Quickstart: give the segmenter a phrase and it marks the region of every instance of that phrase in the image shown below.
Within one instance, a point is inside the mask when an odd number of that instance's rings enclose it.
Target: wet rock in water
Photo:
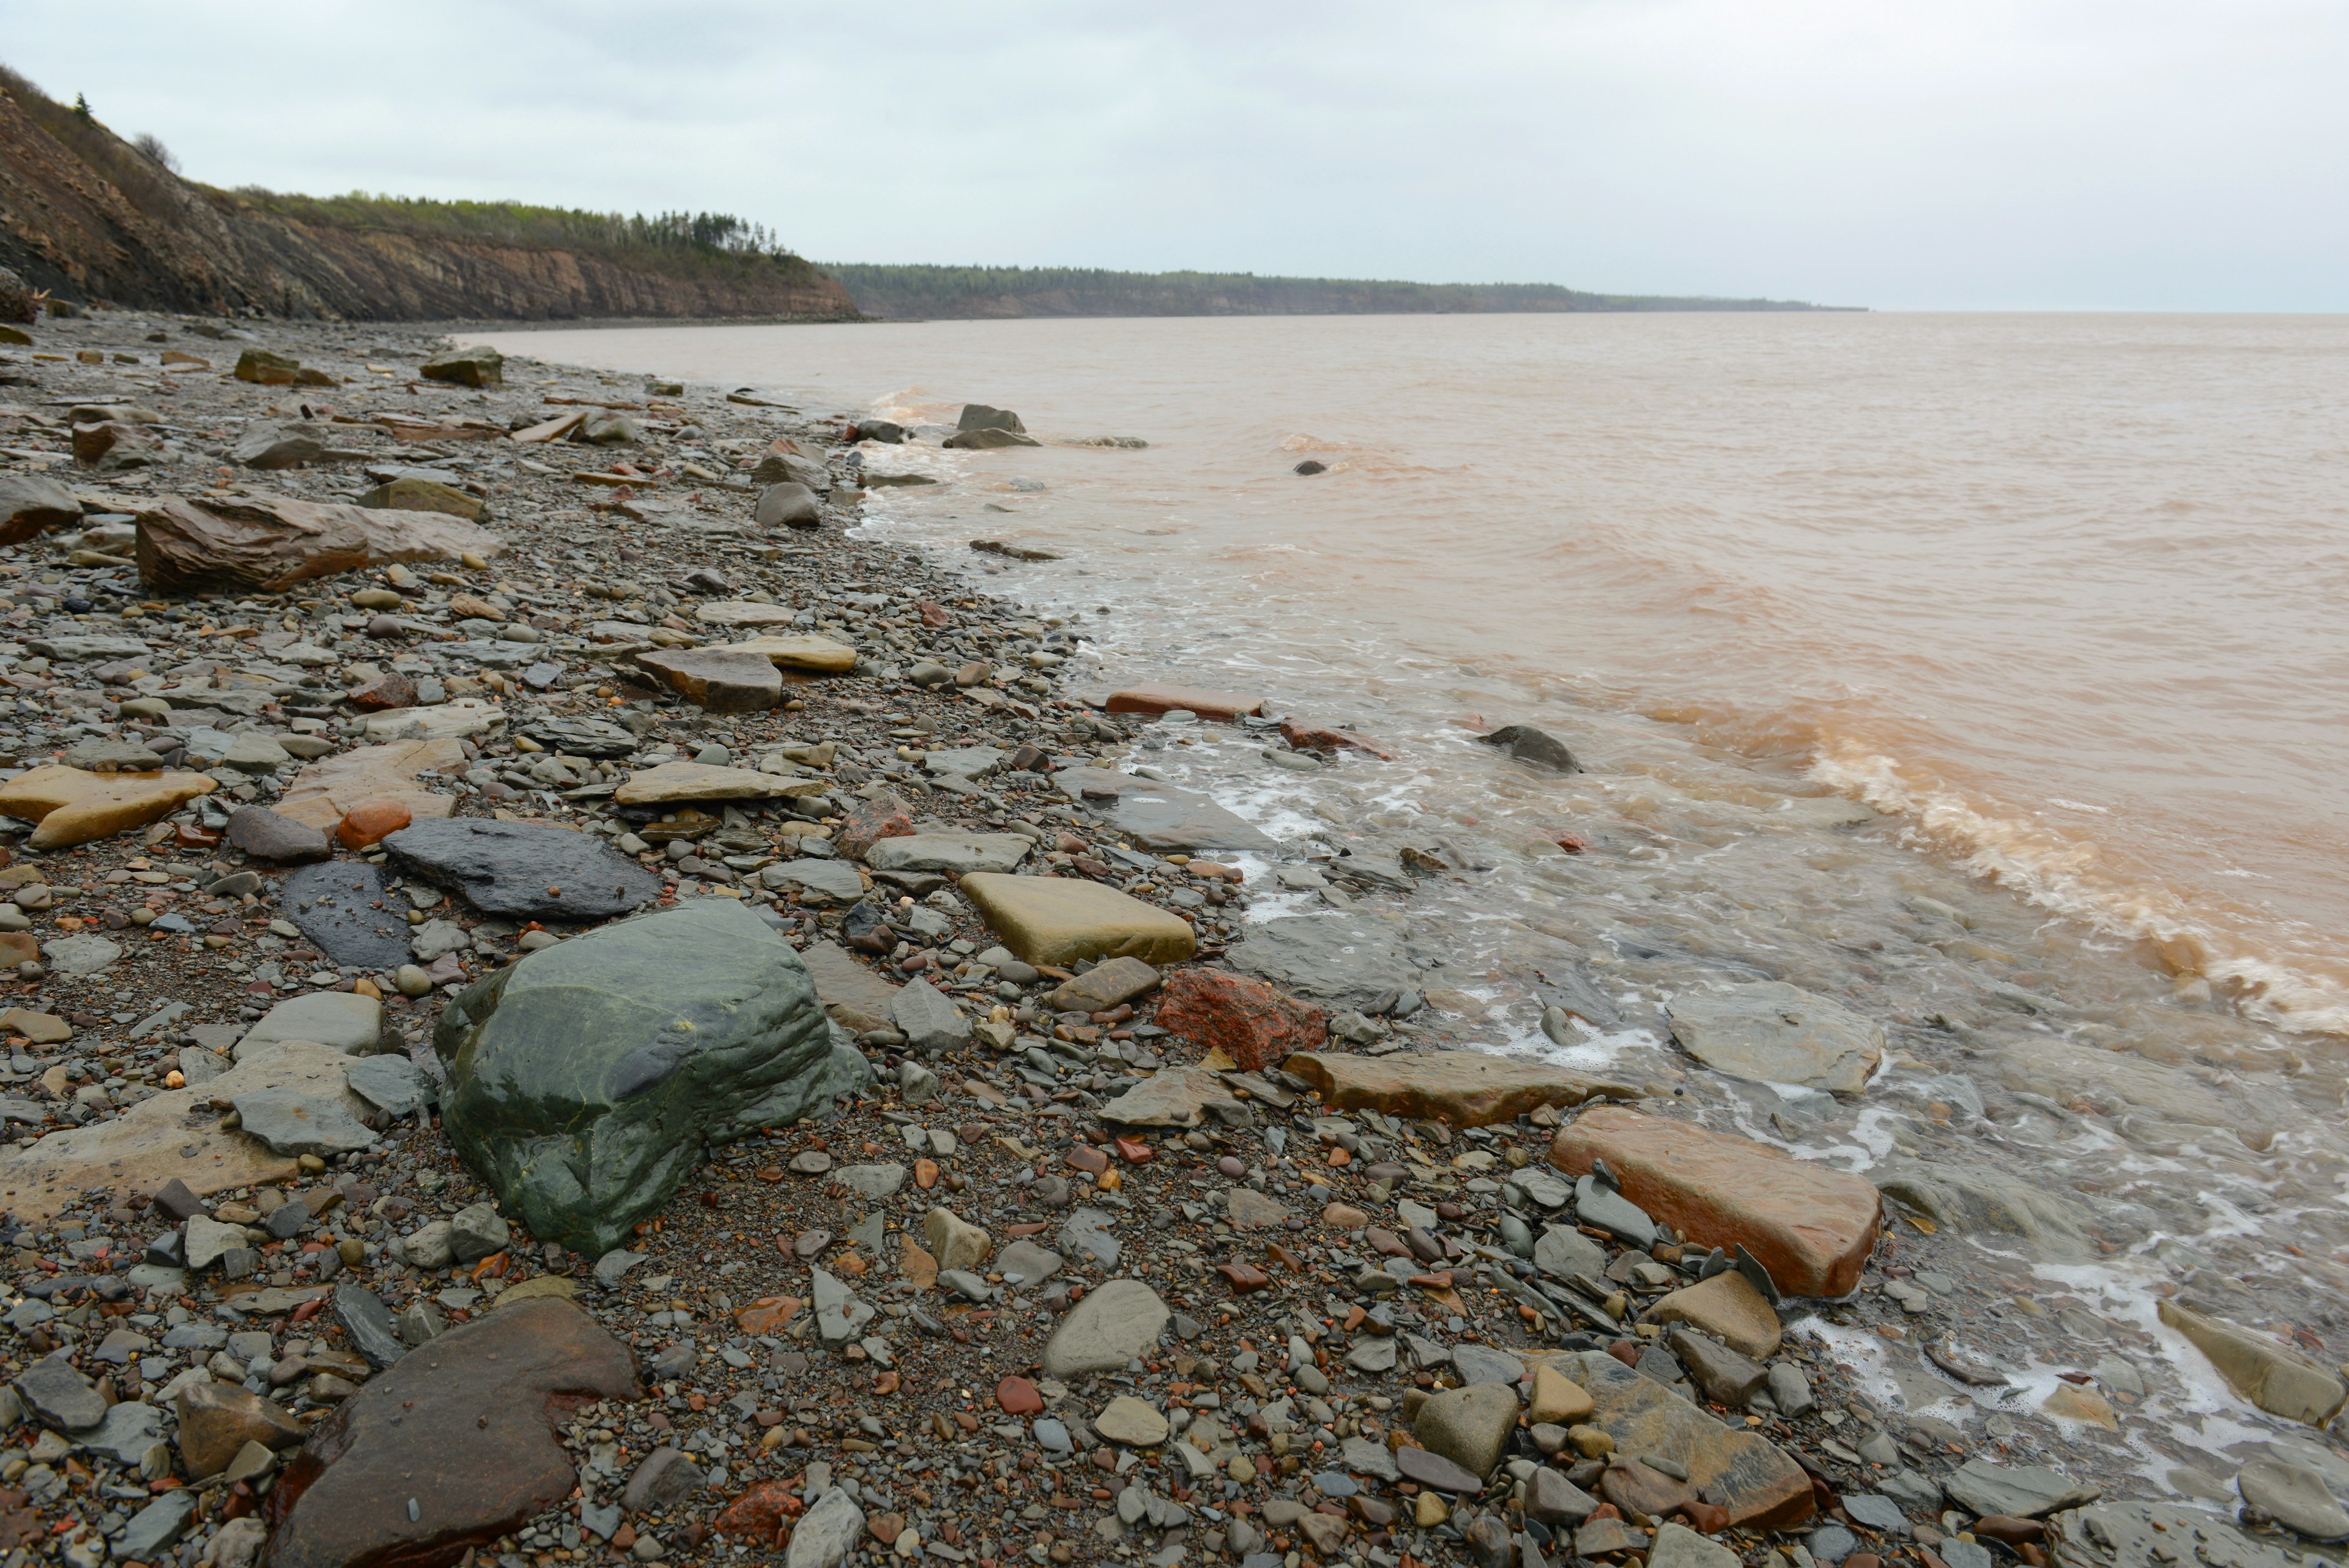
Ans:
[[[2327,1487],[2323,1477],[2310,1468],[2272,1459],[2257,1459],[2244,1466],[2236,1480],[2245,1504],[2310,1540],[2326,1544],[2349,1540],[2349,1512]]]
[[[1258,695],[1174,686],[1150,685],[1123,689],[1112,693],[1104,707],[1105,711],[1157,715],[1171,711],[1190,711],[1203,720],[1230,722],[1243,716],[1260,715],[1265,699]]]
[[[2106,1503],[2067,1511],[2049,1520],[2046,1547],[2057,1568],[2167,1568],[2188,1559],[2184,1543],[2191,1542],[2190,1558],[2198,1563],[2224,1564],[2226,1568],[2294,1568],[2308,1561],[2302,1554],[2281,1550],[2275,1542],[2243,1533],[2232,1521],[2209,1511],[2173,1503]]]
[[[1513,759],[1552,771],[1569,774],[1582,771],[1577,759],[1565,744],[1537,727],[1510,724],[1477,738],[1484,743],[1500,748]]]
[[[280,893],[280,911],[333,962],[376,972],[396,969],[409,958],[409,926],[392,903],[385,868],[363,862],[344,861],[305,867],[286,877]],[[296,822],[288,825],[316,836],[323,857],[326,852],[325,836]],[[231,819],[232,833],[239,821],[256,813],[248,807]]]
[[[895,422],[876,417],[860,421],[851,427],[850,439],[854,441],[870,441],[885,444],[898,444],[903,442],[905,436],[904,428]]]
[[[817,497],[809,486],[797,481],[769,484],[757,498],[754,518],[760,527],[770,529],[781,526],[813,527],[821,524],[822,515]]]
[[[731,647],[645,651],[636,655],[636,667],[657,678],[687,700],[712,713],[755,712],[773,708],[781,701],[782,680],[777,667],[765,657]]]
[[[2099,1255],[2085,1231],[2084,1217],[2071,1202],[2041,1184],[1990,1167],[1951,1160],[1927,1161],[1898,1156],[1892,1164],[1870,1173],[1881,1191],[1956,1235],[2022,1240],[2043,1257],[2058,1262],[2085,1261]]]
[[[379,1564],[452,1562],[469,1547],[485,1545],[570,1493],[578,1476],[556,1433],[577,1402],[641,1397],[629,1352],[578,1308],[562,1300],[542,1299],[510,1307],[447,1332],[370,1380],[322,1424],[285,1469],[270,1507],[278,1522],[269,1546],[274,1568],[367,1568]]]
[[[1611,1440],[1615,1453],[1659,1456],[1686,1469],[1685,1484],[1703,1496],[1721,1498],[1731,1525],[1760,1530],[1789,1530],[1814,1516],[1814,1501],[1808,1476],[1790,1459],[1761,1436],[1718,1422],[1661,1383],[1634,1371],[1606,1353],[1556,1353],[1542,1356],[1589,1393],[1595,1406],[1587,1424]]]
[[[1620,1184],[1621,1194],[1650,1215],[1671,1223],[1688,1241],[1709,1247],[1746,1247],[1783,1293],[1841,1297],[1857,1288],[1861,1268],[1875,1244],[1881,1214],[1881,1196],[1867,1179],[1815,1162],[1796,1160],[1770,1146],[1604,1105],[1587,1111],[1552,1142],[1551,1163],[1578,1176],[1590,1172],[1595,1158],[1603,1158]]]
[[[1196,951],[1196,938],[1190,925],[1170,912],[1098,884],[1064,877],[1052,878],[979,873],[964,877],[958,887],[1005,947],[1027,963],[1061,966],[1127,956],[1161,968],[1189,959]],[[885,839],[869,855],[885,853],[891,845],[907,840]]]
[[[1425,1448],[1477,1476],[1488,1476],[1498,1464],[1518,1417],[1518,1404],[1513,1386],[1484,1382],[1437,1393],[1423,1402],[1413,1422],[1413,1433]]]
[[[1086,1373],[1123,1370],[1128,1363],[1155,1346],[1172,1314],[1153,1289],[1132,1279],[1115,1279],[1092,1290],[1067,1314],[1044,1348],[1043,1369],[1047,1376],[1068,1377]]]
[[[1242,1070],[1255,1071],[1281,1064],[1293,1054],[1318,1051],[1328,1043],[1327,1015],[1321,1010],[1287,996],[1263,981],[1225,971],[1201,968],[1180,970],[1168,979],[1154,1021],[1171,1035],[1202,1053],[1218,1048]]]
[[[534,1235],[595,1256],[611,1250],[673,1194],[705,1143],[722,1143],[765,1127],[786,1126],[870,1082],[870,1066],[851,1046],[836,1046],[806,968],[771,929],[734,900],[699,899],[585,933],[529,955],[460,995],[443,1014],[434,1044],[451,1071],[443,1119],[454,1143]]]
[[[1291,1059],[1287,1068],[1313,1085],[1331,1110],[1369,1109],[1407,1119],[1435,1119],[1461,1128],[1513,1120],[1543,1106],[1573,1106],[1594,1098],[1637,1099],[1640,1093],[1636,1087],[1539,1062],[1496,1056],[1479,1052],[1451,1052],[1371,1057],[1308,1054]],[[1276,919],[1268,927],[1291,923]]]
[[[1668,1008],[1673,1036],[1686,1051],[1715,1070],[1752,1081],[1819,1088],[1845,1096],[1858,1096],[1884,1054],[1885,1034],[1881,1025],[1830,1001],[1788,984],[1775,981],[1734,986],[1721,991],[1686,992],[1675,997]]]
[[[1225,850],[1274,852],[1278,846],[1263,832],[1204,794],[1133,774],[1092,767],[1063,768],[1053,775],[1055,784],[1070,798],[1105,820],[1110,828],[1160,854]]]
[[[2052,1513],[2081,1507],[2101,1498],[2101,1489],[2092,1484],[2076,1484],[2056,1470],[2044,1466],[2001,1466],[1981,1459],[1971,1459],[1943,1480],[1943,1487],[1951,1500],[1976,1515],[1999,1515],[2017,1519],[2042,1519]]]
[[[946,447],[957,450],[992,450],[1013,447],[1035,447],[1042,444],[1033,438],[1012,431],[992,428],[961,430],[941,442]]]
[[[205,774],[181,772],[100,774],[56,763],[32,768],[0,787],[0,813],[39,824],[26,843],[35,850],[68,847],[152,823],[218,785]]]
[[[1306,459],[1294,465],[1292,472],[1299,476],[1310,476],[1327,472],[1328,465],[1316,459]]]
[[[261,806],[244,806],[231,815],[225,835],[229,845],[258,858],[290,864],[326,859],[333,851],[323,831]]]
[[[1016,412],[979,403],[965,404],[958,417],[957,429],[960,431],[988,429],[1001,430],[1021,434],[1027,433],[1024,424]]]
[[[2191,1341],[2210,1361],[2239,1396],[2272,1415],[2317,1427],[2325,1426],[2349,1401],[2349,1387],[2343,1376],[2261,1334],[2240,1327],[2206,1311],[2165,1299],[2157,1304],[2159,1319]]]
[[[1670,1292],[1641,1313],[1641,1321],[1661,1324],[1685,1324],[1699,1329],[1744,1355],[1764,1362],[1777,1353],[1781,1341],[1781,1324],[1770,1302],[1739,1272],[1733,1268],[1700,1282]]]
[[[400,868],[456,891],[483,913],[512,918],[584,922],[626,913],[658,896],[659,879],[591,835],[544,825],[480,819],[421,820],[383,840],[383,846]]]
[[[1250,927],[1247,938],[1228,953],[1233,966],[1290,992],[1365,1008],[1388,994],[1416,989],[1423,982],[1419,970],[1397,945],[1384,923],[1348,912],[1276,918]]]

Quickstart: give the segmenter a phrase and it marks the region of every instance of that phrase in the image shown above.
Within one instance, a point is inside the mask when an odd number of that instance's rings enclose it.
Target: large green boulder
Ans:
[[[859,1091],[872,1080],[866,1060],[832,1028],[802,960],[773,929],[735,900],[707,898],[616,923],[536,951],[462,992],[444,1012],[434,1043],[450,1073],[444,1125],[463,1158],[497,1189],[508,1214],[523,1219],[533,1235],[595,1257],[617,1245],[672,1196],[705,1147],[829,1110],[834,1096]]]

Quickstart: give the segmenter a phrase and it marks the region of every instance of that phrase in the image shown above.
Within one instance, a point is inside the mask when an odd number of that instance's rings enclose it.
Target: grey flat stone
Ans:
[[[264,1088],[237,1095],[232,1102],[241,1117],[243,1130],[280,1154],[329,1156],[373,1147],[379,1138],[349,1112],[341,1093],[307,1093],[295,1089]]]
[[[870,1199],[878,1200],[891,1197],[902,1188],[908,1173],[905,1166],[895,1163],[877,1163],[844,1167],[832,1173],[832,1179],[854,1192]]]
[[[1046,1345],[1042,1360],[1047,1376],[1066,1377],[1091,1372],[1118,1370],[1155,1345],[1170,1317],[1169,1311],[1156,1293],[1136,1280],[1118,1279],[1093,1289],[1070,1311]]]
[[[1345,1439],[1341,1448],[1343,1464],[1348,1471],[1369,1476],[1391,1482],[1399,1480],[1402,1477],[1392,1453],[1384,1443],[1365,1438],[1356,1437]]]
[[[864,1514],[844,1488],[836,1486],[825,1490],[794,1524],[783,1568],[835,1568],[862,1540],[865,1526]]]
[[[93,974],[104,970],[122,955],[122,948],[115,942],[94,936],[74,936],[49,941],[44,945],[43,951],[55,970],[65,974],[77,976]]]
[[[924,980],[916,979],[902,986],[892,1000],[892,1019],[913,1048],[928,1053],[955,1049],[970,1040],[970,1023],[950,1000]]]
[[[1464,1385],[1492,1384],[1514,1388],[1526,1375],[1524,1364],[1516,1357],[1484,1345],[1463,1344],[1453,1348],[1452,1362],[1460,1374]]]
[[[770,889],[797,888],[805,901],[853,904],[864,896],[864,881],[854,865],[837,859],[802,858],[771,865],[761,872],[761,882]]]
[[[1278,846],[1266,834],[1206,795],[1139,775],[1090,767],[1064,769],[1051,777],[1064,793],[1122,833],[1160,854],[1202,850],[1272,850]]]
[[[876,870],[935,871],[958,877],[975,872],[1009,873],[1034,848],[1034,841],[1016,834],[930,833],[884,838],[872,845],[864,855],[865,863]]]
[[[247,1031],[235,1048],[235,1060],[240,1064],[253,1060],[262,1050],[287,1041],[310,1041],[352,1056],[372,1055],[380,1048],[382,1007],[378,1000],[354,992],[318,992],[280,1002]]]
[[[1558,1210],[1573,1199],[1573,1188],[1571,1183],[1556,1172],[1537,1165],[1531,1165],[1511,1173],[1508,1179],[1533,1202],[1547,1210]]]
[[[182,1488],[163,1493],[133,1515],[111,1544],[111,1555],[117,1560],[152,1562],[181,1537],[196,1514],[200,1496],[193,1489]]]
[[[55,1356],[35,1362],[16,1378],[13,1387],[27,1409],[45,1424],[66,1432],[86,1432],[98,1428],[108,1408],[93,1384],[67,1362]]]
[[[1059,1241],[1063,1251],[1080,1253],[1099,1268],[1111,1269],[1116,1266],[1122,1250],[1120,1241],[1111,1231],[1112,1217],[1105,1212],[1089,1208],[1080,1208],[1072,1212],[1060,1231]]]
[[[402,1358],[409,1347],[384,1302],[371,1291],[348,1280],[337,1283],[333,1302],[334,1311],[354,1347],[375,1367],[384,1368]]]
[[[992,1268],[1009,1282],[1017,1274],[1021,1284],[1032,1286],[1058,1272],[1064,1263],[1061,1255],[1038,1245],[1030,1240],[1022,1239],[1004,1248],[994,1259]]]
[[[874,1309],[858,1299],[843,1282],[822,1269],[812,1270],[813,1303],[819,1332],[826,1345],[840,1345],[860,1338],[864,1326],[874,1317]]]
[[[1560,1281],[1581,1276],[1602,1282],[1608,1263],[1604,1251],[1579,1231],[1564,1226],[1553,1226],[1545,1230],[1536,1240],[1532,1261],[1541,1272]]]
[[[483,913],[515,918],[585,922],[626,913],[656,898],[661,888],[657,878],[593,836],[550,826],[476,818],[421,820],[382,841],[392,860],[403,869],[458,892]]]
[[[1686,1051],[1716,1070],[1753,1081],[1819,1088],[1847,1096],[1859,1095],[1882,1056],[1887,1040],[1882,1026],[1833,1002],[1784,982],[1771,981],[1677,996],[1668,1008],[1673,1035]]]
[[[2172,1503],[2106,1503],[2066,1511],[2049,1521],[2049,1545],[2058,1568],[2290,1568],[2313,1559],[2247,1535],[2230,1521],[2207,1511]],[[1951,1568],[1958,1568],[1958,1559],[1951,1556]]]
[[[1600,1184],[1588,1174],[1577,1179],[1576,1210],[1581,1223],[1607,1231],[1629,1244],[1644,1251],[1653,1246],[1657,1235],[1652,1220],[1641,1210],[1616,1191]]]
[[[388,1054],[363,1058],[354,1064],[347,1080],[349,1089],[378,1108],[396,1116],[409,1116],[431,1100],[432,1088],[422,1071],[406,1055]]]
[[[125,1399],[109,1407],[97,1428],[77,1440],[79,1448],[107,1454],[124,1466],[137,1467],[151,1446],[161,1438],[163,1412],[145,1402]]]
[[[2013,1517],[2036,1519],[2095,1501],[2102,1494],[2099,1487],[2074,1483],[2056,1470],[2042,1466],[2002,1467],[1976,1458],[1966,1462],[1944,1480],[1943,1486],[1950,1498],[1975,1514],[2002,1514]]]
[[[2309,1540],[2327,1543],[2349,1540],[2349,1512],[2329,1490],[2323,1478],[2311,1468],[2263,1457],[2244,1465],[2236,1480],[2244,1501]]]

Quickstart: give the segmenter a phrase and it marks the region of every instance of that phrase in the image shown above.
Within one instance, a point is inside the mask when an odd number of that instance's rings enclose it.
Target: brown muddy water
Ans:
[[[869,472],[936,481],[872,491],[868,531],[966,558],[976,579],[1063,620],[1079,691],[1155,679],[1265,691],[1278,708],[1372,732],[1401,754],[1299,774],[1268,763],[1263,737],[1217,726],[1160,725],[1136,760],[1216,795],[1299,852],[1424,850],[1457,866],[1403,905],[1371,899],[1345,916],[1423,964],[1438,1033],[1671,1086],[1705,1120],[1889,1183],[1969,1277],[2064,1293],[2110,1324],[2145,1386],[2116,1435],[2036,1415],[2059,1370],[2095,1358],[2002,1321],[1971,1331],[2017,1378],[2003,1391],[1961,1390],[1901,1346],[1814,1320],[1908,1408],[2078,1446],[2155,1490],[2198,1491],[2218,1452],[2290,1437],[2236,1398],[2154,1311],[2157,1295],[2185,1289],[2334,1365],[2348,1359],[2349,817],[2338,782],[2349,770],[2349,321],[2342,318],[1721,315],[1083,321],[502,332],[508,353],[719,384],[922,426],[913,444],[864,448]],[[1823,992],[1885,1024],[1887,1063],[1857,1099],[1722,1077],[1677,1050],[1662,1013],[1674,995],[1769,979]],[[965,453],[936,446],[967,400],[1017,409],[1040,447]],[[1500,760],[1472,735],[1516,722],[1566,739],[1588,771],[1561,778]],[[971,538],[1009,539],[1063,557],[1017,565],[968,551]],[[1546,1000],[1599,1015],[1554,1044],[1538,1028]],[[1257,904],[1257,919],[1327,909],[1308,886]]]

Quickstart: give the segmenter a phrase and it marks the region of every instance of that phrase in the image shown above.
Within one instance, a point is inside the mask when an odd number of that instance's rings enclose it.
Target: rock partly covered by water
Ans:
[[[835,1044],[804,964],[770,927],[732,900],[703,900],[612,925],[533,954],[461,994],[442,1016],[434,1042],[450,1072],[446,1122],[453,1141],[535,1233],[595,1255],[615,1247],[673,1193],[703,1146],[799,1119],[870,1081],[864,1057]]]

